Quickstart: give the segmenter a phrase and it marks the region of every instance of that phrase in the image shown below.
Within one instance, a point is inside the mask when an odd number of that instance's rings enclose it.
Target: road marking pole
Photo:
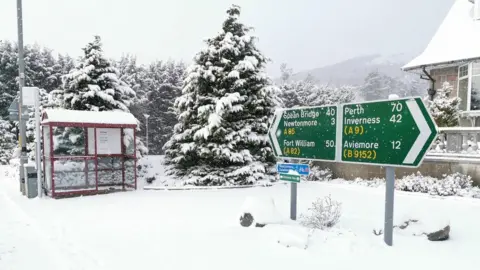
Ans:
[[[394,196],[395,174],[395,167],[386,167],[386,182],[385,205],[385,212],[384,235],[384,241],[388,246],[392,246],[393,242],[393,223],[394,201]]]
[[[290,217],[292,220],[296,220],[297,210],[297,183],[293,182],[291,182],[291,195],[290,202],[291,200],[290,207]]]

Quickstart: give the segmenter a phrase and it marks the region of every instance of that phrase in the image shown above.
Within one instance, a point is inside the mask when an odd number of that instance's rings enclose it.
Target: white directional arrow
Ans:
[[[420,132],[413,145],[409,151],[403,162],[405,164],[413,164],[429,138],[432,132],[420,108],[415,100],[411,98],[411,100],[406,101],[406,104],[411,113],[412,116]]]
[[[279,135],[278,132],[278,128],[280,121],[282,117],[283,112],[282,111],[278,111],[275,113],[274,120],[270,129],[270,134],[274,148],[274,149],[278,156],[282,155],[281,147],[280,146],[278,142],[278,138],[277,137],[281,134],[281,130]]]

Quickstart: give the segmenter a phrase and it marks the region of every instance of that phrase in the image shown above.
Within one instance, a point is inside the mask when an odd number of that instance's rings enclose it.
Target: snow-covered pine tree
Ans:
[[[69,74],[65,75],[63,89],[64,89],[63,98],[64,102],[63,107],[67,109],[93,111],[120,111],[129,112],[129,107],[132,103],[135,97],[135,92],[124,82],[117,77],[118,71],[104,55],[101,40],[99,36],[95,36],[93,41],[87,44],[87,46],[83,49],[84,55],[76,67]],[[147,151],[137,136],[137,154],[139,157]],[[67,133],[62,134],[67,143],[69,139],[73,143],[82,144],[83,142],[77,141],[73,142]]]
[[[365,79],[365,83],[361,89],[360,89],[362,97],[367,101],[382,99],[385,99],[390,94],[397,94],[402,97],[402,94],[398,93],[398,89],[394,81],[394,79],[381,73],[377,72],[370,72]]]
[[[163,154],[162,146],[168,141],[172,135],[174,126],[177,122],[176,116],[173,107],[175,99],[182,93],[180,88],[171,84],[163,84],[148,93],[147,111],[150,116],[149,121],[149,139],[150,141],[149,154]]]
[[[220,33],[216,37],[206,40],[207,48],[203,50],[195,57],[194,62],[188,69],[181,96],[175,102],[179,122],[175,127],[171,140],[165,145],[166,155],[166,164],[170,166],[168,172],[179,176],[183,176],[187,183],[198,185],[243,185],[265,180],[269,181],[273,179],[273,168],[276,161],[267,139],[268,125],[276,106],[275,97],[277,90],[263,71],[267,60],[255,46],[255,39],[249,34],[252,29],[239,22],[240,6],[233,5],[227,12],[228,16]]]
[[[293,73],[293,69],[289,68],[286,63],[282,63],[280,67],[281,75],[280,96],[281,101],[282,99],[283,107],[290,108],[303,105],[300,99],[299,92],[297,88],[298,85],[299,84],[291,81],[291,77]]]
[[[35,115],[34,108],[31,108],[29,114],[29,118],[26,125],[27,129],[26,128],[27,144],[28,157],[30,160],[34,160],[36,156],[35,157],[36,151],[36,145],[35,140],[36,142],[35,125]],[[49,95],[45,89],[39,89],[40,99],[40,111],[42,111],[45,106],[48,105],[49,101]]]
[[[84,55],[80,63],[69,74],[65,75],[64,87],[64,106],[66,109],[79,110],[106,111],[121,110],[119,111],[129,112],[128,108],[135,97],[135,92],[124,82],[117,77],[117,71],[103,53],[101,40],[99,36],[95,36],[94,41],[87,44],[87,46],[83,49]]]
[[[0,118],[0,165],[7,165],[11,157],[12,152],[15,146],[15,137],[13,133],[11,131],[12,127],[10,123],[8,121],[2,120]]]
[[[310,106],[315,106],[332,105],[351,102],[355,100],[355,93],[357,89],[356,87],[347,85],[337,87],[330,85],[325,84],[317,86],[311,88],[311,92],[308,98],[306,103]]]
[[[429,101],[429,96],[425,97],[428,103],[428,108],[437,125],[440,127],[451,127],[458,126],[459,116],[459,110],[460,98],[456,97],[450,97],[450,94],[453,88],[447,81],[442,85],[442,89],[438,89],[433,101]]]
[[[143,80],[142,76],[145,73],[142,66],[137,65],[137,58],[133,55],[127,54],[121,56],[120,60],[115,63],[115,65],[118,71],[118,76],[120,80],[124,82],[131,87],[131,89],[136,93],[136,97],[139,101],[145,97],[145,92],[144,88],[142,84]]]
[[[181,88],[185,70],[185,66],[182,62],[166,61],[168,62],[156,61],[149,66],[146,101],[145,104],[146,113],[150,115],[149,122],[149,127],[150,153],[155,154],[159,154],[163,153],[162,147],[171,136],[173,131],[173,128],[177,121],[173,108],[175,99],[181,95]]]
[[[0,41],[0,119],[8,120],[8,108],[11,103],[15,98],[17,94],[18,90],[18,84],[16,80],[18,75],[17,56],[15,45],[11,42],[7,41]]]
[[[134,55],[126,54],[121,57],[119,61],[112,62],[118,70],[118,75],[119,79],[123,81],[134,91],[136,96],[132,101],[129,107],[130,112],[138,119],[139,123],[139,129],[137,136],[141,137],[145,137],[145,120],[144,116],[147,112],[147,103],[146,94],[149,82],[148,75],[147,71],[144,66],[138,65],[136,57]]]
[[[48,92],[59,87],[61,82],[56,76],[55,68],[58,64],[52,54],[52,50],[38,45],[27,45],[24,50],[25,54],[25,86],[35,86],[44,89]],[[8,115],[7,108],[17,95],[18,89],[18,48],[16,44],[8,41],[0,41],[0,118],[6,119]]]

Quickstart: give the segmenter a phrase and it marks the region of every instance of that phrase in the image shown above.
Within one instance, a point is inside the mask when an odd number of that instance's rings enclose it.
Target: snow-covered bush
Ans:
[[[417,174],[413,174],[406,176],[401,179],[397,179],[395,183],[396,189],[403,191],[412,192],[429,193],[430,187],[434,185],[437,179],[432,177],[422,175],[418,172]]]
[[[348,181],[354,184],[355,184],[368,187],[378,187],[385,184],[385,179],[379,178],[368,179],[356,178],[356,179],[352,181]]]
[[[459,107],[461,99],[457,97],[450,97],[450,94],[453,88],[447,81],[442,86],[442,88],[437,90],[437,93],[434,98],[433,101],[427,100],[428,108],[431,114],[438,126],[443,127],[453,127],[458,125],[459,117]]]
[[[429,193],[433,195],[445,196],[458,195],[463,195],[472,188],[473,181],[470,176],[459,173],[453,173],[455,174],[445,176],[443,180],[438,180],[432,187]]]
[[[342,204],[338,201],[332,200],[330,195],[322,198],[318,198],[313,202],[308,214],[300,216],[300,223],[304,226],[310,228],[317,229],[321,229],[333,227],[339,220],[341,216],[341,208]]]
[[[323,169],[318,166],[315,166],[311,167],[310,173],[306,178],[307,181],[330,181],[332,178],[332,172],[329,168],[325,168]]]
[[[470,176],[459,173],[455,173],[450,175],[445,175],[443,179],[439,179],[427,176],[424,176],[419,173],[406,176],[396,181],[396,189],[404,191],[413,192],[427,193],[431,195],[446,196],[450,196],[455,195],[464,196],[468,194],[472,188],[473,182]]]

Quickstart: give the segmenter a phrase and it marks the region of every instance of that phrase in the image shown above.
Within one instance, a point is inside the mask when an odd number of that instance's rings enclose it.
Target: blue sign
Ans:
[[[277,163],[277,172],[281,174],[288,174],[292,172],[296,172],[300,175],[309,175],[310,171],[310,167],[309,164],[302,164],[294,163],[296,164],[286,163]]]

